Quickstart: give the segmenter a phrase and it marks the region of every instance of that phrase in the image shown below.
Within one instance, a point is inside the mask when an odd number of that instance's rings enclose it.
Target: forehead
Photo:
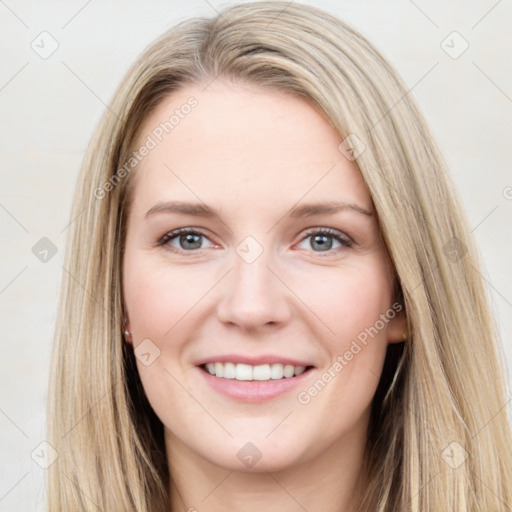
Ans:
[[[371,199],[356,165],[342,154],[339,149],[341,138],[325,115],[313,103],[295,95],[255,86],[230,85],[222,82],[215,82],[208,87],[198,85],[185,87],[167,96],[145,120],[139,133],[137,148],[150,139],[153,147],[137,166],[134,178],[135,201],[140,202],[185,198],[209,202],[228,201],[235,205],[248,207],[252,204],[256,207],[293,204],[305,197],[309,200],[334,200],[347,199],[358,202],[363,207],[371,209]]]

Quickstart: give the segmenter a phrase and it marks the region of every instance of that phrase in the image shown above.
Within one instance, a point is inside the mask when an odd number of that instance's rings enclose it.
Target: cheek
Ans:
[[[319,373],[317,380],[308,387],[300,390],[297,398],[302,407],[300,411],[305,422],[309,418],[330,417],[331,421],[325,425],[325,438],[336,438],[342,430],[356,423],[368,409],[377,388],[388,344],[386,335],[388,322],[381,320],[388,313],[389,318],[394,318],[394,312],[389,313],[392,305],[392,281],[383,265],[377,264],[363,269],[341,269],[335,274],[331,273],[330,281],[316,280],[315,293],[310,293],[308,306],[334,331],[334,335],[323,328],[321,338],[323,347],[327,352],[329,362]],[[343,410],[341,416],[335,413]]]
[[[371,328],[391,306],[392,296],[392,281],[383,263],[377,259],[364,265],[323,269],[314,273],[301,273],[307,278],[298,280],[295,289],[308,308],[313,311],[325,328],[321,331],[328,333],[324,339],[331,339],[339,350],[367,329]],[[386,337],[381,325],[382,336]]]
[[[322,369],[321,382],[315,389],[305,390],[305,403],[312,399],[320,408],[326,405],[336,407],[343,405],[348,414],[354,414],[354,419],[368,406],[375,392],[382,370],[388,344],[387,333],[389,321],[394,315],[394,311],[389,312],[392,305],[392,280],[383,261],[379,259],[370,264],[332,269],[323,276],[319,274],[309,277],[304,283],[304,287],[299,291],[310,309],[315,312],[323,325],[317,333],[323,349],[326,354],[326,366]],[[316,400],[317,393],[322,395],[322,399]]]
[[[125,267],[124,294],[127,309],[129,313],[130,325],[135,339],[152,338],[159,339],[165,336],[193,307],[205,293],[205,280],[203,275],[201,280],[196,274],[182,270],[178,271],[161,264],[144,261],[144,258],[135,256],[127,260]]]
[[[181,356],[186,347],[186,331],[191,329],[191,319],[193,315],[193,307],[204,294],[204,278],[202,284],[189,273],[176,270],[160,263],[155,263],[142,252],[135,251],[127,256],[124,267],[124,296],[132,333],[138,371],[146,396],[153,409],[162,422],[167,425],[173,425],[177,420],[168,411],[180,410],[185,416],[189,413],[195,417],[200,413],[191,401],[187,392],[179,385]],[[138,347],[145,347],[144,352],[150,352],[150,360],[146,361],[141,355],[143,351]]]

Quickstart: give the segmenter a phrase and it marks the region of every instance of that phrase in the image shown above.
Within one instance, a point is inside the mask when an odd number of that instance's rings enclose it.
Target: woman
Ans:
[[[512,441],[506,414],[506,395],[496,331],[487,303],[474,244],[439,152],[406,88],[381,55],[358,32],[321,10],[296,3],[260,2],[230,7],[213,19],[195,19],[180,24],[151,45],[128,72],[95,134],[85,157],[75,199],[53,363],[49,411],[49,440],[60,456],[49,470],[49,510],[218,511],[222,510],[395,511],[412,510],[505,511],[512,507]]]

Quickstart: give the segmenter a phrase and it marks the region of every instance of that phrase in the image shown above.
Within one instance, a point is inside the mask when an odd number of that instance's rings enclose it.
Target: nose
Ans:
[[[288,289],[278,277],[279,273],[270,258],[266,257],[265,251],[257,260],[249,263],[238,255],[234,255],[234,267],[224,281],[224,285],[220,291],[221,297],[217,309],[217,315],[220,321],[227,324],[237,325],[241,329],[253,331],[263,327],[268,327],[272,325],[276,327],[287,322],[291,316],[291,297]]]

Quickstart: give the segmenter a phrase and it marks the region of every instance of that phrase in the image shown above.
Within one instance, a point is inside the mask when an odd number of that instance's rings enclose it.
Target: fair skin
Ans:
[[[187,86],[169,96],[146,118],[139,135],[140,143],[192,95],[199,103],[141,162],[133,174],[133,201],[129,210],[123,271],[123,287],[130,342],[135,350],[143,341],[160,354],[147,366],[137,357],[138,369],[147,398],[164,426],[171,481],[172,511],[221,512],[225,511],[354,512],[372,397],[377,387],[388,343],[401,342],[406,323],[401,314],[394,315],[316,395],[312,390],[308,404],[298,400],[299,393],[306,391],[349,350],[354,340],[392,307],[394,279],[370,197],[356,165],[337,149],[342,140],[319,110],[301,98],[254,86],[230,85],[219,79],[209,86]],[[312,365],[299,385],[274,397],[249,402],[229,397],[210,386],[198,361],[222,354],[269,355],[294,358]],[[213,208],[219,216],[200,216],[161,209],[147,214],[155,205],[172,201],[193,202]],[[333,212],[292,217],[291,211],[306,204],[334,202],[355,205]],[[250,235],[263,251],[253,262],[245,260],[239,244]],[[162,237],[179,228],[193,228],[200,236],[169,236],[158,244]],[[237,453],[262,454],[255,465],[244,464]],[[317,230],[330,228],[335,234],[318,234]]]

